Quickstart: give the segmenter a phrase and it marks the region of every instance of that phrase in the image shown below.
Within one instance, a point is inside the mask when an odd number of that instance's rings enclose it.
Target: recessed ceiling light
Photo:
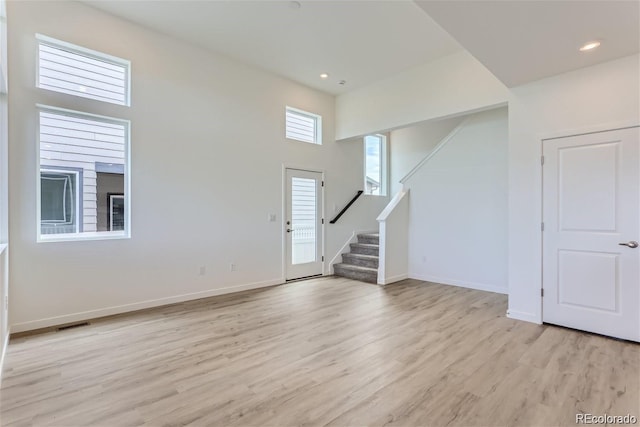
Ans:
[[[321,75],[320,73],[320,78],[323,79],[323,80],[328,78],[329,76],[330,75],[326,73],[322,73]]]
[[[579,50],[583,52],[586,51],[592,50],[600,46],[602,42],[598,41],[592,41],[583,45]]]

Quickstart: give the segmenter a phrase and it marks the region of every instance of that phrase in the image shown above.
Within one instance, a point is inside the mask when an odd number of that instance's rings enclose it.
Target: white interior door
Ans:
[[[322,274],[323,265],[322,242],[323,231],[322,206],[322,173],[292,169],[286,169],[286,203],[285,214],[286,256],[286,279],[290,280]]]
[[[640,128],[631,128],[543,141],[544,166],[543,171],[543,219],[544,223],[543,242],[543,321],[550,323],[640,342],[640,248],[636,247],[640,237]]]

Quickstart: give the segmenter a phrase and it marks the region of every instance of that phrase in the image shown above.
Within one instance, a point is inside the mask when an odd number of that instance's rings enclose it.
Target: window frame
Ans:
[[[131,61],[101,52],[63,41],[36,32],[37,45],[36,50],[36,87],[40,89],[59,94],[67,95],[98,102],[128,107],[131,107]],[[114,102],[79,95],[42,87],[40,85],[40,45],[43,45],[62,50],[92,59],[113,65],[125,67],[124,103]]]
[[[285,139],[290,141],[301,142],[314,145],[322,145],[323,142],[322,137],[322,116],[318,114],[313,113],[293,107],[285,106]],[[290,111],[293,114],[301,116],[312,119],[314,122],[314,141],[309,141],[296,138],[288,136],[287,131],[287,115]]]
[[[36,133],[37,155],[35,156],[37,176],[36,183],[36,215],[37,237],[37,243],[94,240],[131,239],[131,191],[130,130],[130,120],[111,117],[40,104],[36,104],[37,118]],[[41,169],[40,152],[41,148],[40,133],[41,125],[40,112],[47,112],[53,114],[64,115],[77,118],[94,120],[124,126],[124,165],[125,229],[121,231],[104,231],[88,232],[80,231],[76,233],[46,234],[41,234],[41,189],[40,174]],[[78,195],[83,192],[78,187]],[[45,165],[44,169],[53,169]]]
[[[389,166],[388,157],[388,139],[386,135],[382,134],[371,134],[369,135],[365,135],[362,140],[363,144],[363,175],[364,195],[378,197],[388,197],[388,164]],[[368,137],[375,137],[379,138],[380,144],[380,194],[367,193],[367,145],[366,138]]]

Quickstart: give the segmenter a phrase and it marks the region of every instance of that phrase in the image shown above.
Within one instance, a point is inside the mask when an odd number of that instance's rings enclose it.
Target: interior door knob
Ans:
[[[619,243],[619,245],[624,246],[626,246],[630,248],[637,248],[639,245],[640,244],[636,241],[628,241],[630,242],[623,243]]]

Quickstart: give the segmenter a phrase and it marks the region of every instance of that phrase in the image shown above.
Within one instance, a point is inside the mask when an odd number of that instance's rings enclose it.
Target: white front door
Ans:
[[[323,231],[322,206],[322,174],[318,172],[290,169],[286,169],[286,206],[285,211],[286,261],[286,279],[290,280],[322,274],[323,265],[322,242]]]
[[[543,142],[544,165],[543,170],[543,318],[545,322],[630,340],[640,341],[640,248],[636,247],[640,237],[640,128],[632,128],[547,140]]]

